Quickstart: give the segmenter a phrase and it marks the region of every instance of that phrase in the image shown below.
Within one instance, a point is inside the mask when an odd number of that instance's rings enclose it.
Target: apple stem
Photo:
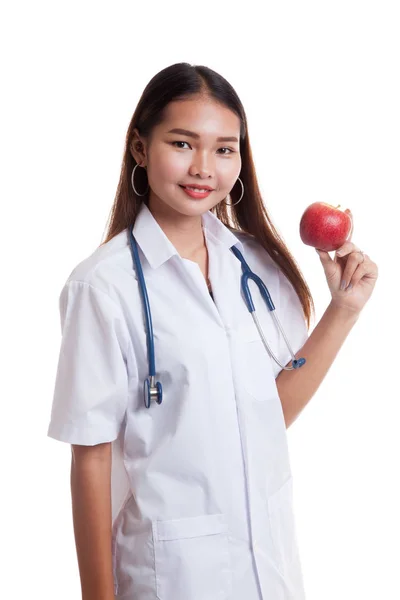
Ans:
[[[340,206],[339,204],[336,208],[336,209],[340,207]]]

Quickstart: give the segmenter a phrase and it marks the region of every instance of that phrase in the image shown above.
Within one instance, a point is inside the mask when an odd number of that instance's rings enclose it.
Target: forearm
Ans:
[[[281,402],[287,429],[291,425],[315,393],[323,380],[351,329],[357,321],[359,314],[351,314],[330,304],[304,345],[295,356],[296,358],[305,357],[306,363],[297,370],[288,371],[282,370],[276,379],[277,388]]]
[[[76,455],[72,454],[71,473],[71,491],[75,539],[80,575],[83,600],[114,600],[114,586],[112,566],[112,552],[111,545],[112,541],[111,502],[111,454],[109,448],[106,455],[94,457],[95,448],[80,448],[80,453],[75,446]]]

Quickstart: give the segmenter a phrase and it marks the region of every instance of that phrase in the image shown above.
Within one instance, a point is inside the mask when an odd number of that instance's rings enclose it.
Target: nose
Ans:
[[[206,153],[198,154],[194,156],[192,163],[189,170],[190,175],[193,176],[200,175],[201,179],[208,178],[212,178],[214,174],[214,167],[212,159],[206,155]]]

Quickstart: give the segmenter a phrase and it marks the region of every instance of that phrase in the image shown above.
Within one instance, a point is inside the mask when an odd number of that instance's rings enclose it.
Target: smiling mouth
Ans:
[[[179,185],[180,187],[184,189],[188,189],[193,191],[201,193],[206,192],[210,192],[215,190],[208,188],[203,188],[191,186],[187,186]]]

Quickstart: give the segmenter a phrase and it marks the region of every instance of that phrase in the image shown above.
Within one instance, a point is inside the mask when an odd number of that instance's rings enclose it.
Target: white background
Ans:
[[[80,599],[80,588],[73,536],[69,486],[70,446],[46,437],[60,340],[58,293],[71,270],[101,243],[118,181],[126,130],[143,88],[160,69],[179,61],[205,65],[221,73],[234,86],[245,107],[258,177],[266,204],[275,223],[298,262],[313,292],[319,321],[331,297],[318,254],[300,241],[298,226],[303,210],[315,200],[352,209],[355,223],[353,240],[380,267],[377,287],[316,394],[288,432],[295,483],[295,512],[308,600],[338,600],[400,598],[399,567],[399,416],[398,351],[399,319],[397,242],[399,237],[400,93],[399,84],[400,26],[398,2],[353,0],[260,3],[250,0],[244,3],[136,2],[13,2],[1,14],[2,95],[1,124],[1,244],[2,436],[2,598]]]

